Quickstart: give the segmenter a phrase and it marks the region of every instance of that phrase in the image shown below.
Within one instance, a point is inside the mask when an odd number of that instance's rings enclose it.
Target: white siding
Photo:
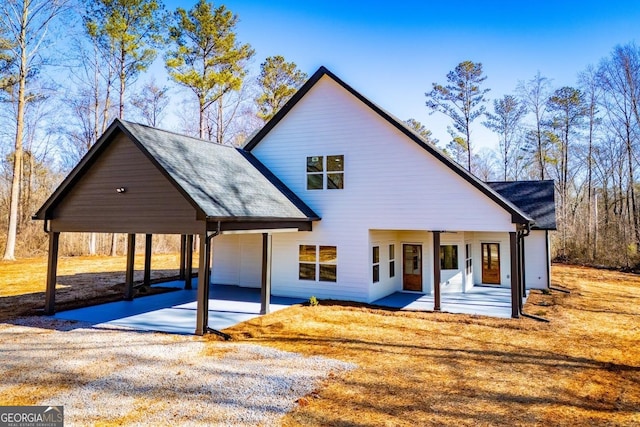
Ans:
[[[525,280],[527,288],[546,288],[550,285],[547,280],[548,265],[546,231],[540,230],[532,230],[530,235],[524,238],[525,246]]]
[[[240,235],[226,235],[222,234],[213,238],[212,250],[213,254],[211,277],[211,283],[225,285],[239,285],[240,258]]]
[[[368,279],[371,284],[370,287],[369,301],[373,301],[397,291],[402,290],[402,250],[401,245],[398,240],[398,233],[391,231],[375,231],[371,230],[369,234],[370,242],[368,252]],[[380,265],[379,282],[373,284],[373,247],[377,245],[380,249],[379,267]],[[395,276],[390,278],[390,268],[389,245],[393,244],[395,256],[394,260],[395,266]]]
[[[368,230],[514,231],[510,214],[399,131],[328,77],[324,76],[251,152],[323,219],[315,224],[313,231],[291,235],[273,235],[273,293],[283,295],[329,297],[362,301],[371,301],[396,286],[397,282],[371,285],[371,243]],[[298,244],[330,244],[338,247],[338,282],[329,284],[298,281]],[[306,190],[306,156],[345,155],[344,190]],[[431,265],[430,247],[423,246],[423,263]],[[383,262],[387,240],[384,236],[380,241]],[[449,277],[450,288],[460,287],[455,277]],[[424,280],[424,286],[430,286],[432,281]],[[431,266],[424,272],[432,276]],[[402,274],[398,267],[396,278]]]

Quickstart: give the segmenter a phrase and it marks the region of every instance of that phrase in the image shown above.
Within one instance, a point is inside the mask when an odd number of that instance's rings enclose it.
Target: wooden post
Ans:
[[[124,299],[128,301],[132,301],[134,292],[133,284],[134,280],[134,273],[135,251],[135,234],[128,234],[127,255],[126,269],[125,286],[125,290]]]
[[[152,234],[145,234],[145,250],[144,273],[144,286],[150,286],[151,272],[152,243]]]
[[[208,238],[207,240],[206,232],[200,239],[199,262],[198,280],[197,299],[196,326],[195,334],[200,336],[205,334],[207,332],[208,324],[208,293],[209,283],[207,283],[208,259]],[[191,252],[191,248],[187,253]]]
[[[519,307],[519,311],[522,312],[523,310],[523,299],[526,294],[526,280],[525,257],[525,241],[524,236],[522,233],[519,240],[520,252],[519,262],[520,282]]]
[[[180,264],[179,277],[180,281],[185,279],[186,261],[185,257],[186,247],[186,235],[181,235],[180,238]]]
[[[59,247],[59,232],[53,232],[49,231],[49,247],[47,273],[46,289],[45,302],[45,314],[51,315],[55,313],[55,290],[57,278],[58,249]]]
[[[519,306],[519,290],[520,286],[519,283],[518,260],[518,253],[517,232],[510,232],[510,243],[511,285],[511,296],[512,318],[519,318],[520,311]]]
[[[266,314],[270,313],[271,280],[271,270],[272,248],[272,236],[268,233],[262,233],[262,272],[261,295],[261,305],[260,314]]]
[[[440,251],[440,231],[433,231],[433,259],[434,281],[434,311],[441,311],[441,293],[440,284],[441,280]]]
[[[185,290],[192,290],[192,272],[193,250],[193,235],[187,235],[186,239],[185,276]],[[199,255],[202,256],[202,254]]]

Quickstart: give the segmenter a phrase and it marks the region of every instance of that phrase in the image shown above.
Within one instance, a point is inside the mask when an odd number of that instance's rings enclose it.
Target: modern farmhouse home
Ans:
[[[550,282],[549,231],[556,229],[553,181],[482,182],[381,108],[374,104],[322,66],[275,116],[241,148],[233,148],[124,121],[116,120],[34,217],[43,220],[51,238],[46,311],[54,311],[57,246],[59,232],[116,232],[129,234],[130,248],[136,233],[200,235],[197,334],[207,332],[208,287],[221,284],[263,288],[264,302],[272,295],[371,302],[398,291],[433,294],[437,311],[441,293],[465,293],[475,286],[510,287],[513,317],[518,317],[525,288],[546,288]],[[127,296],[131,296],[133,257],[131,248],[127,278]]]

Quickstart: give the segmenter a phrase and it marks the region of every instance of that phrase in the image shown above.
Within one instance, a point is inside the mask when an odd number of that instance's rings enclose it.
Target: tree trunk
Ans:
[[[219,144],[223,144],[223,98],[222,96],[218,99],[217,104],[217,121],[216,138],[216,142]]]
[[[202,97],[199,97],[199,136],[201,139],[205,139],[205,106],[204,97],[200,96]]]
[[[23,2],[20,36],[19,43],[21,52],[20,61],[18,89],[18,99],[16,123],[16,132],[13,171],[7,237],[6,245],[3,260],[15,260],[15,248],[17,233],[18,218],[23,160],[24,114],[25,106],[27,70],[27,63],[26,28],[28,21],[28,2]]]

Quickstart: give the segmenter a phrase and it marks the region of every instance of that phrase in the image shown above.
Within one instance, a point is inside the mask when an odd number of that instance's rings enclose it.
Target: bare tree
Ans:
[[[157,85],[155,79],[152,79],[143,86],[139,94],[132,99],[132,103],[148,126],[157,127],[165,115],[165,110],[169,103],[168,93],[169,89],[166,85],[161,87]]]
[[[516,138],[519,134],[519,127],[522,119],[526,112],[526,107],[514,95],[504,95],[502,99],[494,100],[494,113],[486,113],[487,120],[483,124],[488,128],[499,135],[499,151],[502,162],[503,178],[506,182],[510,164],[513,163],[513,157],[517,155]]]
[[[30,92],[29,86],[35,77],[38,69],[46,64],[47,56],[44,48],[50,40],[49,28],[55,19],[67,9],[68,2],[64,0],[5,0],[0,7],[0,27],[10,40],[16,40],[8,49],[11,60],[7,71],[14,84],[9,86],[6,90],[10,90],[16,103],[14,156],[7,238],[3,259],[9,260],[15,259],[15,246],[18,227],[19,203],[22,183],[23,157],[24,153],[23,148],[25,125],[25,107],[37,94]]]
[[[526,82],[519,82],[517,90],[521,99],[526,107],[533,115],[534,122],[532,131],[529,135],[532,137],[535,162],[537,166],[539,174],[539,179],[545,180],[545,169],[547,161],[544,135],[544,123],[546,119],[546,111],[547,101],[550,95],[551,80],[541,75],[539,70],[532,79]]]

